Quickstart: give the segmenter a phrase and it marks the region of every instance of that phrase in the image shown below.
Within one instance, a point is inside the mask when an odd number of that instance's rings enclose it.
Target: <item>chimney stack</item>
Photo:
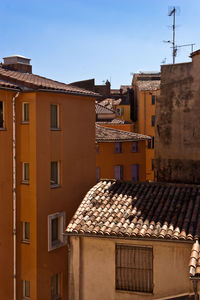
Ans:
[[[2,65],[3,68],[8,69],[14,71],[18,71],[24,73],[32,73],[32,65],[30,63],[31,59],[25,57],[20,55],[12,55],[14,56],[10,56],[3,58],[4,62]]]

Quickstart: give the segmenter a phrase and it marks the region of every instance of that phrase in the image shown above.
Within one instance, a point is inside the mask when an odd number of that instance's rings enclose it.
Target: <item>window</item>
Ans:
[[[4,128],[4,111],[3,106],[4,106],[2,101],[0,101],[0,128]]]
[[[122,143],[120,142],[115,142],[114,146],[115,144],[114,148],[115,146],[115,153],[121,153],[122,151]]]
[[[60,273],[57,274],[51,277],[51,300],[53,300],[59,298],[61,296],[60,289]]]
[[[152,95],[152,105],[155,105],[156,97],[155,95]]]
[[[137,181],[135,182],[139,181],[139,165],[138,164],[134,164],[132,165],[131,166],[131,177],[132,181]]]
[[[50,251],[60,247],[64,245],[64,242],[63,233],[65,229],[65,212],[59,212],[61,213],[56,213],[48,216],[48,251]]]
[[[30,242],[30,222],[23,222],[23,236],[22,238],[23,242]]]
[[[59,105],[53,104],[51,104],[50,109],[50,123],[51,129],[59,129]]]
[[[152,118],[151,123],[154,128],[155,125],[155,115],[153,115]]]
[[[29,167],[29,163],[25,162],[23,164],[22,182],[25,183],[29,183],[30,176],[29,175],[30,171]]]
[[[22,108],[23,106],[22,116],[22,120],[24,123],[28,123],[29,121],[29,103],[25,102],[24,101]]]
[[[118,165],[114,167],[114,178],[118,180],[124,179],[123,178],[123,166]]]
[[[133,142],[132,145],[132,152],[135,152],[133,153],[138,152],[138,142]]]
[[[152,149],[154,149],[154,136],[152,136]]]
[[[154,169],[154,159],[152,159],[152,172]]]
[[[51,162],[51,176],[50,183],[52,187],[54,186],[58,186],[60,184],[59,167],[59,162],[55,161],[53,162]]]
[[[100,167],[96,167],[96,181],[98,182],[100,179]]]
[[[152,293],[153,291],[153,249],[150,247],[143,247],[123,245],[116,245],[116,289],[121,290],[141,292]]]
[[[151,139],[148,139],[148,149],[151,149]]]
[[[23,281],[23,299],[30,299],[30,281],[24,280]]]

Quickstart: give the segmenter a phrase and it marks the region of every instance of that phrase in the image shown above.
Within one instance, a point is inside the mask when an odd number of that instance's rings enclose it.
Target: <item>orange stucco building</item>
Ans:
[[[31,74],[30,60],[19,56],[4,58],[4,64],[0,65],[0,141],[1,145],[0,156],[0,207],[1,211],[0,226],[1,237],[0,248],[0,262],[1,266],[0,275],[0,299],[29,299],[33,300],[50,299],[67,299],[67,258],[66,254],[67,250],[63,237],[63,231],[79,204],[81,199],[90,186],[95,183],[95,148],[94,144],[95,138],[95,93],[87,91]],[[87,132],[86,136],[83,132]]]
[[[154,148],[155,126],[155,109],[156,99],[160,92],[160,73],[147,73],[149,72],[143,73],[142,72],[138,74],[134,74],[132,82],[133,87],[134,91],[134,100],[137,119],[134,125],[134,130],[139,133],[151,136],[152,140],[148,144],[146,155],[146,180],[154,181],[154,168],[153,164],[154,156]]]
[[[96,177],[98,181],[101,178],[111,178],[128,180],[137,181],[146,181],[146,155],[147,141],[152,139],[150,137],[128,131],[121,130],[96,124]]]

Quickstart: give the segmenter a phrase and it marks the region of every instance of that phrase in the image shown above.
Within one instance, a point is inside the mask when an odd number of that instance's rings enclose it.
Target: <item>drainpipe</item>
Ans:
[[[68,255],[67,266],[67,278],[68,292],[67,290],[68,295],[67,299],[70,300],[71,289],[70,284],[70,268],[71,260],[70,262],[71,256],[70,241],[70,237],[68,236],[66,237],[67,241],[67,255],[68,253],[67,257]]]
[[[146,91],[144,91],[144,134],[146,134]]]
[[[12,138],[13,138],[12,142],[12,146],[13,172],[13,190],[12,188],[13,194],[13,294],[13,299],[16,300],[17,295],[16,290],[16,274],[17,264],[16,253],[17,249],[16,238],[16,99],[19,95],[19,93],[18,91],[12,99],[12,117],[13,127],[12,125],[13,133]]]
[[[195,300],[199,300],[198,289],[198,284],[199,278],[197,277],[198,278],[192,277],[189,278],[191,279],[193,284],[194,298]]]

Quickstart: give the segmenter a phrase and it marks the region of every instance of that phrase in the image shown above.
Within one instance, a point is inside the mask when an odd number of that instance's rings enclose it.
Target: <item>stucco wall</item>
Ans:
[[[91,299],[100,300],[104,299],[115,300],[128,300],[157,299],[185,293],[192,293],[193,291],[192,284],[189,279],[188,262],[192,245],[187,243],[167,242],[155,241],[121,240],[104,238],[70,237],[71,243],[71,271],[70,291],[72,300],[86,300]],[[123,291],[116,291],[115,286],[115,244],[122,244],[144,246],[153,246],[153,294],[149,294]]]
[[[200,179],[200,154],[199,150],[200,144],[200,125],[199,121],[200,109],[199,99],[200,87],[200,72],[199,74],[200,60],[198,55],[193,58],[192,63],[187,63],[171,65],[164,65],[161,69],[161,94],[156,105],[156,153],[155,151],[157,180],[160,181],[182,182],[189,183],[198,183]]]

